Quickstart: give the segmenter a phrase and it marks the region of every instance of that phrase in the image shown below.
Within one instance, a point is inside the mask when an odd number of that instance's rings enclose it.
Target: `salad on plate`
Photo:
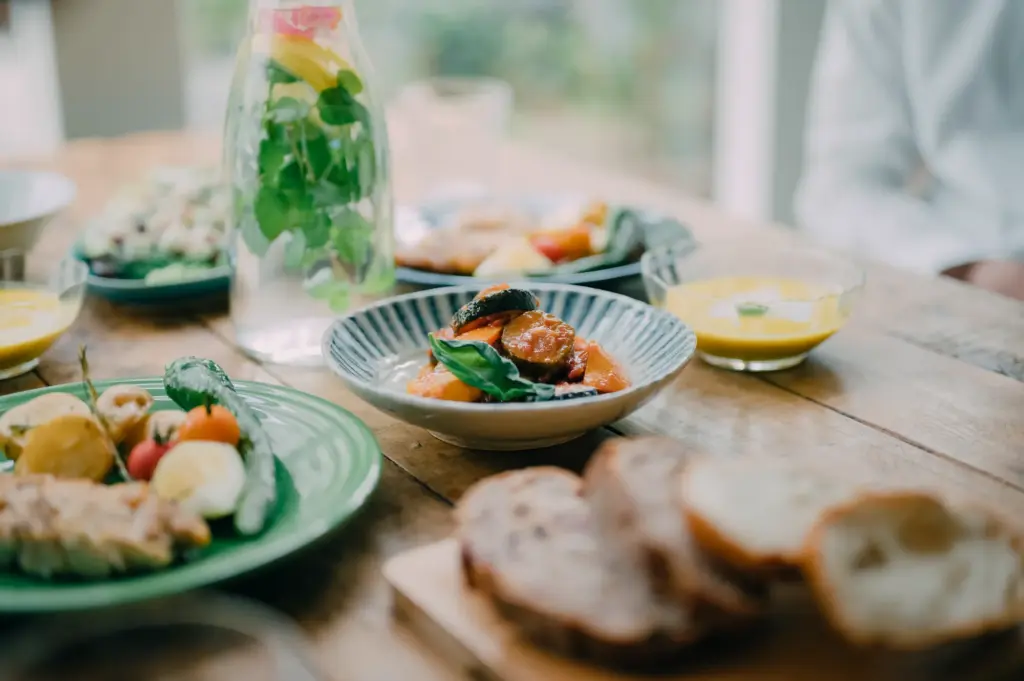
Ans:
[[[228,264],[227,240],[231,218],[231,191],[220,182],[216,168],[186,167],[165,167],[158,170],[140,184],[126,188],[106,206],[102,213],[90,221],[76,247],[76,255],[88,264],[93,275],[104,278],[142,281],[148,285],[166,284],[204,278]]]

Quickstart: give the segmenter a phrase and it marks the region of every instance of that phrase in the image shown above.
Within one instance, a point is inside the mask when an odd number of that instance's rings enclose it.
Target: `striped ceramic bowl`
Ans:
[[[630,415],[675,378],[692,358],[697,340],[691,329],[672,315],[633,299],[607,292],[569,285],[533,283],[521,285],[537,293],[542,309],[564,319],[583,337],[597,341],[623,365],[633,385],[629,389],[611,394],[545,403],[472,404],[429,399],[406,394],[405,387],[427,361],[427,334],[449,325],[453,314],[483,287],[471,286],[429,290],[393,298],[352,313],[336,321],[324,336],[323,351],[327,363],[357,395],[377,408],[411,424],[427,429],[440,439],[460,446],[491,450],[517,450],[548,446],[564,442]]]

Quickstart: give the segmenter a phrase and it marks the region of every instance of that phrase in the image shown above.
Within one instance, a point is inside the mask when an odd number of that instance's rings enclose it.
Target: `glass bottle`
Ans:
[[[321,337],[336,315],[388,292],[394,284],[393,232],[388,140],[383,109],[373,88],[371,68],[359,36],[352,0],[251,0],[249,31],[239,51],[225,128],[225,173],[234,193],[235,271],[231,296],[231,316],[238,344],[249,354],[263,361],[290,364],[319,364]]]

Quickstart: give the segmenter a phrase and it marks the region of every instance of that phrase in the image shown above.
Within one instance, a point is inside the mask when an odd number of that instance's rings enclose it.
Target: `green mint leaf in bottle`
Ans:
[[[349,91],[342,87],[334,87],[321,92],[317,104],[320,116],[324,123],[335,126],[344,126],[369,119],[369,115],[365,107],[357,101]]]
[[[293,123],[306,118],[310,114],[311,107],[308,103],[292,97],[284,97],[271,103],[268,108],[267,119],[274,123],[282,124]]]
[[[264,185],[259,188],[254,205],[255,216],[261,233],[269,242],[273,242],[279,235],[289,228],[289,207],[287,202],[280,192],[270,185]]]
[[[353,70],[343,69],[338,72],[338,86],[345,89],[353,96],[358,95],[363,92],[364,86],[361,79]]]
[[[285,267],[292,269],[296,269],[301,268],[306,251],[308,246],[306,237],[303,231],[295,231],[290,233],[290,237],[288,242],[285,247],[284,256]]]

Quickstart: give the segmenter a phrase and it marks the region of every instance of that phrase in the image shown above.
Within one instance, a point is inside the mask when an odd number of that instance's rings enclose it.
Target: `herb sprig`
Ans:
[[[383,274],[373,270],[375,225],[366,217],[365,200],[374,195],[378,182],[378,151],[374,142],[374,122],[369,110],[356,98],[364,89],[362,81],[352,70],[339,70],[334,85],[316,94],[314,89],[272,59],[266,67],[271,93],[262,116],[263,136],[258,149],[258,187],[253,202],[255,221],[242,227],[243,238],[250,251],[261,257],[273,242],[287,234],[284,253],[285,267],[308,272],[306,288],[310,295],[327,301],[335,311],[348,307],[351,280],[365,281],[364,289],[376,292],[391,285],[390,267]],[[274,96],[279,90],[287,94]]]
[[[87,403],[106,438],[108,446],[112,452],[117,469],[124,481],[129,482],[133,480],[111,434],[111,427],[98,407],[99,394],[91,379],[86,347],[83,343],[79,348],[79,363],[88,398]]]

